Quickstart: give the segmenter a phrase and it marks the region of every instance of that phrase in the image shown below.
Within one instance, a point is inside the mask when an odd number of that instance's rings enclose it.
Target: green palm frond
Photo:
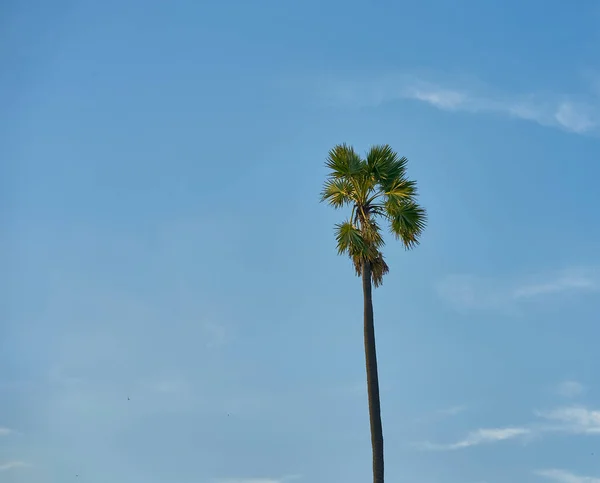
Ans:
[[[338,254],[348,254],[359,276],[365,263],[370,263],[373,283],[376,287],[381,285],[384,276],[389,270],[381,251],[384,241],[377,218],[381,217],[389,222],[391,231],[408,249],[417,245],[427,222],[427,212],[416,202],[417,192],[416,183],[406,177],[407,159],[396,154],[389,145],[373,146],[363,160],[350,146],[343,144],[334,147],[329,153],[326,164],[330,171],[321,193],[321,201],[326,201],[335,208],[341,208],[347,205],[353,207],[349,220],[335,226]]]
[[[363,163],[359,155],[350,147],[345,144],[341,144],[336,146],[330,151],[325,165],[331,170],[330,177],[333,178],[344,178],[349,179],[354,176],[355,176],[361,171]]]
[[[385,196],[388,198],[393,198],[397,200],[403,199],[412,198],[416,197],[417,193],[416,182],[414,181],[403,179],[394,179],[390,184],[388,188],[385,192]]]
[[[334,178],[326,181],[321,196],[321,201],[326,201],[336,209],[340,208],[353,202],[354,190],[352,182],[345,178]]]
[[[390,227],[393,234],[404,244],[405,248],[409,249],[419,244],[419,239],[427,224],[427,215],[425,210],[414,201],[409,199],[400,200],[400,202],[392,202],[388,199],[386,206],[387,210],[387,216],[390,221]]]
[[[389,145],[381,145],[372,147],[367,154],[366,163],[375,180],[381,187],[385,191],[389,191],[391,184],[398,180],[403,180],[406,175],[406,169],[407,159],[404,157],[400,158],[392,149]]]
[[[361,257],[367,254],[369,250],[369,246],[365,241],[359,228],[353,225],[349,220],[335,226],[338,254],[346,253],[352,257],[357,256]]]

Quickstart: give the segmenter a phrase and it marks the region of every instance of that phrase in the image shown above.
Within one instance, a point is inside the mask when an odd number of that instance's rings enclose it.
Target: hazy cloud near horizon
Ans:
[[[336,78],[335,74],[321,77],[317,76],[318,80],[308,81],[303,77],[297,88],[305,88],[312,85],[316,97],[328,104],[353,108],[376,107],[399,101],[415,101],[424,103],[441,110],[484,115],[498,115],[530,122],[575,133],[595,136],[600,134],[600,93],[596,91],[596,82],[590,82],[588,93],[552,93],[548,91],[548,86],[540,85],[538,92],[526,92],[516,93],[504,92],[497,87],[483,82],[472,76],[449,76],[431,72],[400,72],[385,74],[376,74],[368,78],[360,74],[345,73]]]

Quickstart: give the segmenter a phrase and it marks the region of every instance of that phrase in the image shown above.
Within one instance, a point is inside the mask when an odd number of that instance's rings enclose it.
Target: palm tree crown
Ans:
[[[370,149],[363,160],[352,148],[344,144],[334,147],[329,153],[326,164],[330,172],[325,182],[321,197],[322,201],[326,201],[335,208],[353,207],[348,221],[335,225],[338,253],[349,255],[359,276],[365,262],[370,263],[373,282],[375,286],[381,285],[384,276],[389,270],[381,251],[384,242],[378,221],[382,219],[388,223],[391,232],[409,249],[417,245],[427,222],[427,212],[416,202],[417,194],[416,183],[406,177],[407,158],[398,156],[388,145],[375,146]]]

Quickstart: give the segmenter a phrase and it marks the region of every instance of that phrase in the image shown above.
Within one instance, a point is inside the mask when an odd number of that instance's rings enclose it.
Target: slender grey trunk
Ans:
[[[384,459],[383,436],[381,417],[379,387],[377,363],[372,298],[372,271],[370,262],[364,262],[362,268],[362,275],[364,302],[364,339],[368,397],[371,435],[373,462],[373,483],[384,483]]]

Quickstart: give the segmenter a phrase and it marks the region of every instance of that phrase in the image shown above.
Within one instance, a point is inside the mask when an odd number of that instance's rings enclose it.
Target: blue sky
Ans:
[[[390,241],[385,250],[392,271],[374,296],[388,480],[422,483],[600,483],[600,378],[598,368],[600,266],[599,179],[600,173],[600,4],[595,1],[372,1],[57,1],[3,2],[0,11],[0,156],[3,230],[0,234],[0,482],[5,483],[122,483],[214,483],[361,482],[370,479],[370,454],[361,327],[361,287],[348,260],[336,256],[333,227],[344,215],[318,203],[327,150],[344,141],[364,152],[372,144],[387,143],[410,160],[409,175],[417,180],[430,222],[420,247],[410,253]]]

